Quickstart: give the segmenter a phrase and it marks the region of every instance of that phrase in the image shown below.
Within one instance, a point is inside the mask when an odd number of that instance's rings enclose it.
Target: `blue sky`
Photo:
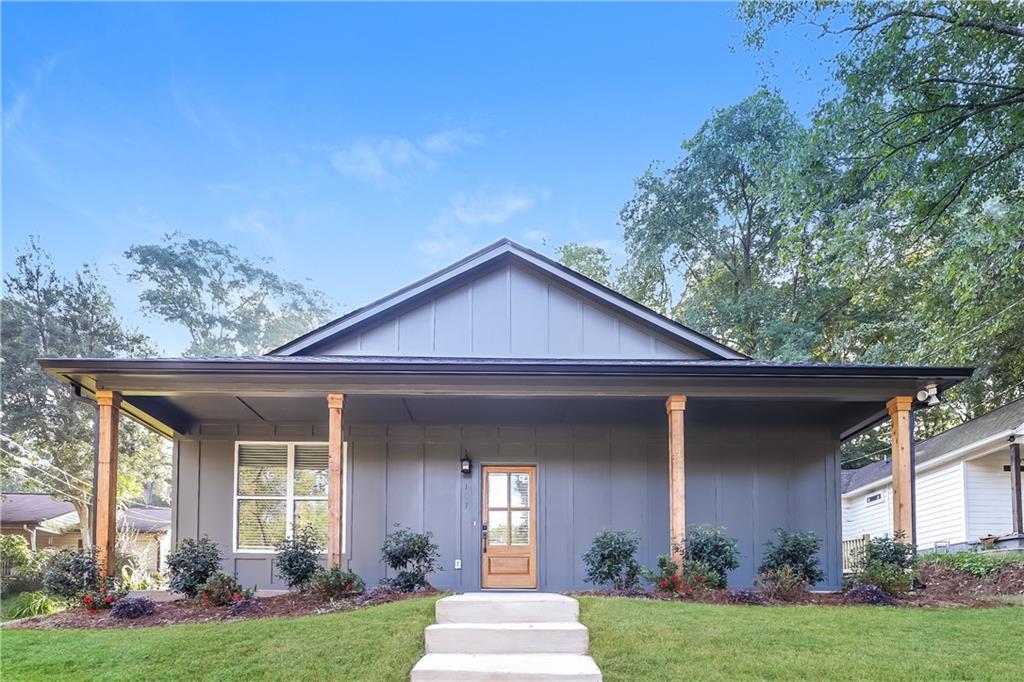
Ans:
[[[680,142],[714,111],[750,95],[763,80],[762,56],[745,49],[732,4],[555,5],[153,4],[58,5],[4,4],[2,20],[3,179],[3,265],[6,270],[30,234],[38,234],[62,270],[69,272],[86,260],[101,266],[126,318],[149,331],[168,354],[185,347],[183,334],[140,316],[132,287],[115,273],[126,270],[122,253],[131,243],[154,242],[173,229],[234,243],[246,254],[273,256],[277,271],[325,290],[343,310],[361,305],[504,235],[550,254],[555,245],[570,241],[602,244],[621,257],[618,211],[632,195],[632,182],[652,161],[677,159]],[[770,79],[802,116],[811,110],[825,81],[821,61],[828,46],[796,32],[775,36]]]

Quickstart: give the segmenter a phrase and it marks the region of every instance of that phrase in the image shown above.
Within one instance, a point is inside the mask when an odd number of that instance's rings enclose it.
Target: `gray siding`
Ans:
[[[347,427],[349,474],[346,562],[371,585],[386,575],[379,556],[384,534],[396,524],[431,531],[441,549],[443,569],[431,578],[435,586],[459,590],[479,589],[480,466],[488,463],[538,465],[539,563],[540,590],[585,589],[581,557],[601,528],[638,531],[641,539],[640,561],[652,567],[657,554],[668,551],[667,441],[664,428],[637,426],[439,426],[354,424]],[[825,539],[821,558],[826,575],[825,587],[837,588],[841,581],[839,516],[838,443],[824,427],[747,417],[749,425],[740,427],[695,413],[688,421],[686,437],[687,521],[725,526],[739,541],[743,564],[730,577],[731,586],[751,586],[764,544],[776,527],[814,531]],[[196,435],[176,441],[174,525],[175,538],[208,535],[222,545],[226,570],[236,572],[244,584],[281,588],[268,555],[231,553],[233,449],[234,439],[327,440],[324,426],[241,425],[201,427]],[[472,478],[458,474],[458,460],[466,449],[474,461]],[[461,572],[453,569],[457,557],[463,560]]]
[[[560,358],[707,358],[708,354],[642,327],[604,305],[577,294],[547,278],[510,264],[489,272],[388,319],[379,321],[361,330],[342,334],[316,349],[318,355],[347,355]]]

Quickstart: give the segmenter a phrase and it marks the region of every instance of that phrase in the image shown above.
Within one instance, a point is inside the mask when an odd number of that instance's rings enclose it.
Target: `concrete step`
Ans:
[[[577,622],[579,608],[577,600],[562,595],[539,593],[467,593],[443,598],[436,603],[436,619],[438,623],[530,623],[553,622]]]
[[[591,657],[571,654],[470,654],[428,653],[416,664],[411,673],[411,682],[505,682],[510,681],[551,682],[601,682],[603,676]]]
[[[589,635],[587,627],[577,622],[544,622],[540,623],[449,623],[430,625],[425,629],[426,653],[511,654],[549,653],[554,654],[586,654],[589,646]]]

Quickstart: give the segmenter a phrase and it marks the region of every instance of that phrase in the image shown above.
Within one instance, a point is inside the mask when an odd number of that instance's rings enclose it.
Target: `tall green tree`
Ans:
[[[4,278],[0,310],[3,320],[0,341],[2,348],[2,425],[0,439],[0,459],[4,466],[5,486],[44,492],[72,503],[78,514],[84,544],[91,545],[91,507],[93,472],[94,410],[73,398],[69,388],[40,371],[35,359],[47,356],[100,357],[152,355],[151,345],[145,335],[124,325],[117,317],[111,297],[92,268],[83,265],[72,277],[60,276],[36,238],[16,257],[14,267]],[[155,484],[160,491],[169,488],[169,455],[165,440],[134,423],[122,419],[119,442],[119,497],[125,501],[139,498],[144,484]]]
[[[607,250],[599,246],[570,242],[555,248],[556,255],[561,263],[590,278],[606,286],[612,286],[614,278],[612,259]]]
[[[1012,202],[1020,199],[1024,182],[1024,10],[1024,3],[953,0],[776,2],[772,0],[745,0],[738,12],[747,25],[746,43],[760,49],[773,28],[790,24],[810,27],[817,35],[838,37],[840,49],[831,62],[834,85],[826,95],[815,118],[820,139],[845,166],[848,191],[868,190],[880,197],[897,198],[906,204],[915,222],[927,228],[959,207],[978,211],[991,196]]]
[[[207,239],[199,239],[173,233],[157,244],[133,245],[124,255],[135,266],[127,277],[147,285],[140,295],[145,312],[183,326],[192,338],[186,354],[196,356],[254,356],[262,354],[320,325],[331,316],[332,306],[323,293],[298,282],[285,279],[269,269],[270,258],[249,258],[241,255],[234,246]]]

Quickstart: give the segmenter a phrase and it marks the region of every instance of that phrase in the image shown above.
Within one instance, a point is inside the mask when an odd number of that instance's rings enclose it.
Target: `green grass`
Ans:
[[[0,676],[6,682],[23,680],[205,680],[407,680],[409,671],[423,653],[423,631],[434,619],[434,598],[421,598],[347,612],[317,616],[127,630],[4,630],[0,635]]]
[[[873,607],[786,607],[716,606],[588,597],[581,599],[581,620],[590,627],[592,653],[607,680],[647,680],[828,679],[832,680],[1021,679],[1021,644],[1024,640],[1024,610],[1018,608],[942,609]]]
[[[718,606],[590,597],[581,599],[581,620],[591,628],[592,652],[607,680],[762,679],[916,680],[921,679],[1019,679],[1020,642],[1024,640],[1024,608],[953,609]],[[56,679],[67,680],[270,680],[283,679],[408,680],[408,672],[422,654],[423,630],[433,619],[435,598],[423,598],[355,611],[312,617],[127,630],[53,631],[4,630],[0,635],[3,681]]]

